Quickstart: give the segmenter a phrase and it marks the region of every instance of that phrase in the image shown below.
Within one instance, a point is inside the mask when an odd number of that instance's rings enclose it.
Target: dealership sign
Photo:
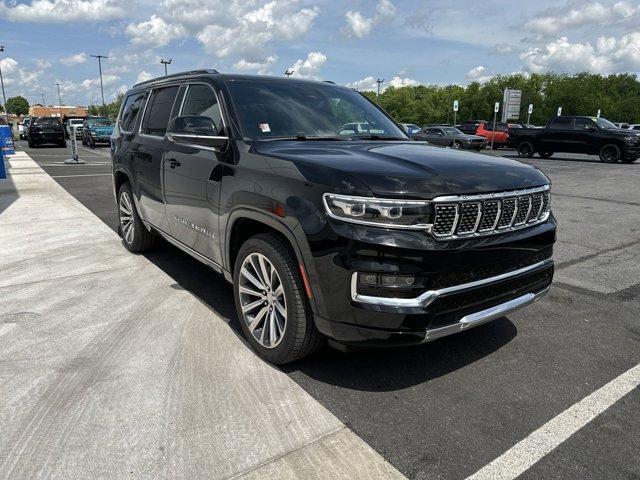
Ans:
[[[520,90],[505,89],[504,92],[503,99],[502,122],[506,122],[509,120],[518,120],[521,106],[522,95],[522,91]]]

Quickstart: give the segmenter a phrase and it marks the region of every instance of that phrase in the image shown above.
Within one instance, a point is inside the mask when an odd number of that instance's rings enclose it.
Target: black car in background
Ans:
[[[419,140],[426,141],[433,145],[444,146],[459,149],[481,150],[487,146],[486,138],[475,135],[469,135],[452,126],[431,126],[411,135],[414,140]]]
[[[66,147],[66,140],[63,126],[59,118],[55,117],[33,117],[27,131],[27,136],[28,146],[32,148],[44,144],[55,144],[60,147]]]
[[[166,76],[135,85],[125,96],[111,140],[114,188],[124,248],[137,253],[150,248],[158,235],[212,268],[233,284],[238,321],[246,338],[261,357],[278,364],[291,362],[315,351],[329,337],[334,345],[406,345],[426,342],[500,318],[546,295],[553,276],[552,252],[557,224],[550,210],[549,179],[537,168],[512,160],[435,147],[411,140],[393,119],[361,93],[331,83],[289,78],[221,74],[211,69]]]
[[[640,132],[620,129],[608,120],[598,117],[574,116],[560,116],[551,118],[543,129],[514,129],[510,134],[509,141],[511,146],[516,148],[519,157],[530,158],[536,153],[543,158],[549,158],[556,152],[569,153],[580,153],[590,155],[598,155],[601,161],[605,163],[634,163],[640,156]]]

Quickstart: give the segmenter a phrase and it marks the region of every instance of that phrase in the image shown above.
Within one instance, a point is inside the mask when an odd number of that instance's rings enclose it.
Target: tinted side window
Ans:
[[[120,126],[123,131],[129,132],[133,131],[134,126],[140,110],[142,106],[144,97],[144,92],[128,96],[126,100],[123,108],[120,120]]]
[[[591,127],[594,127],[595,125],[591,119],[585,118],[576,118],[574,122],[574,129],[577,130],[585,130]]]
[[[223,130],[223,124],[220,110],[215,93],[209,85],[189,85],[181,114],[181,116],[200,116],[208,118],[212,120],[216,130],[210,134],[215,135],[221,135]]]
[[[560,130],[564,129],[568,129],[570,128],[571,118],[565,117],[558,117],[556,118],[551,120],[549,125],[549,129],[556,129]]]
[[[142,133],[155,136],[164,136],[178,90],[178,86],[172,86],[158,89],[153,91],[147,105],[142,127]]]

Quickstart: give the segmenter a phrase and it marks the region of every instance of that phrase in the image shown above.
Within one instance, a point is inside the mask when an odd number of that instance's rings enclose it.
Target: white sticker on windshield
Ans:
[[[268,123],[260,123],[259,126],[259,128],[263,133],[270,132],[270,128]]]

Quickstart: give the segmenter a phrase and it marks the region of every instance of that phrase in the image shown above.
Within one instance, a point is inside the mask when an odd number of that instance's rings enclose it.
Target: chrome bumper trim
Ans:
[[[440,296],[458,292],[497,282],[528,273],[547,268],[553,264],[553,260],[550,258],[529,266],[510,272],[467,283],[444,288],[436,290],[429,290],[414,298],[403,298],[381,297],[357,294],[357,278],[358,272],[353,272],[351,280],[351,298],[353,302],[365,305],[377,306],[378,310],[392,313],[395,311],[406,313],[419,313],[424,312],[429,305]]]
[[[456,323],[442,327],[428,330],[426,331],[423,343],[429,342],[442,337],[457,333],[463,330],[469,329],[497,319],[509,314],[534,302],[541,298],[549,292],[550,287],[547,287],[536,293],[528,293],[506,302],[487,309],[464,316]]]

